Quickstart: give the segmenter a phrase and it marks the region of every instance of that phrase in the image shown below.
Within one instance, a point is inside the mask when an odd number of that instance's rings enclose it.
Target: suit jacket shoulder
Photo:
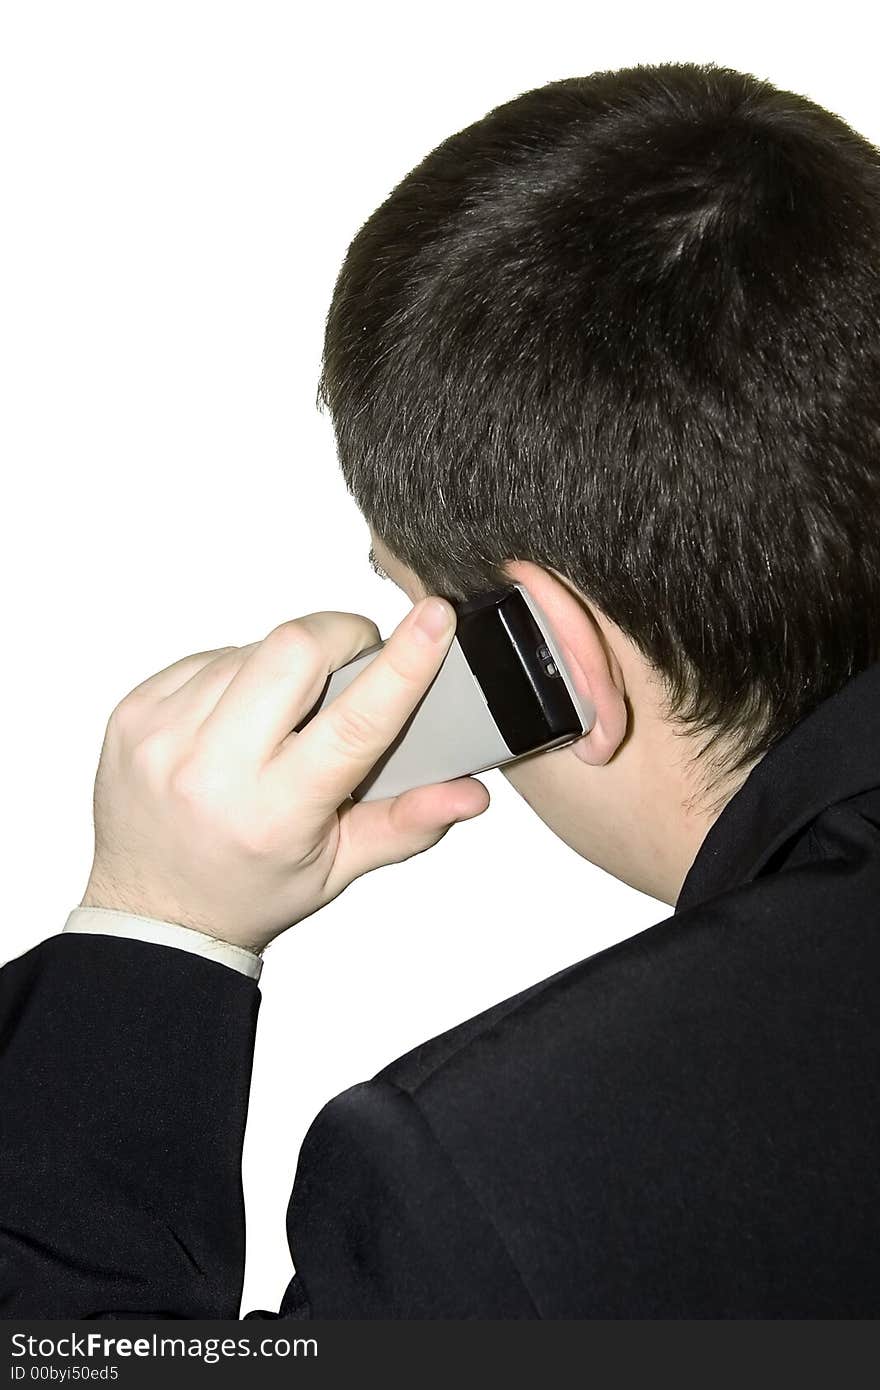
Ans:
[[[775,871],[665,921],[551,977],[408,1053],[324,1108],[304,1146],[291,1210],[294,1257],[307,1290],[322,1181],[326,1193],[348,1192],[349,1216],[364,1238],[359,1256],[349,1230],[338,1268],[372,1258],[376,1316],[462,1316],[425,1309],[462,1306],[482,1317],[873,1317],[880,1302],[876,1079],[880,1069],[877,924],[853,906],[880,902],[878,860],[858,852],[859,834],[877,835],[857,806],[835,809],[788,850],[784,873]],[[386,1273],[407,1263],[403,1248],[390,1251],[388,1230],[406,1231],[414,1209],[422,1216],[421,1251],[408,1272],[422,1291],[421,1313],[403,1312]]]

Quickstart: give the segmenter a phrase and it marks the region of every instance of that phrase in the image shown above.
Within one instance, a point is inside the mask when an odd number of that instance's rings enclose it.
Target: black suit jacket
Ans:
[[[301,1151],[287,1222],[296,1273],[277,1312],[259,1309],[248,1317],[663,1318],[876,1317],[880,1311],[880,1174],[878,1168],[880,897],[880,670],[864,671],[802,722],[760,762],[708,832],[670,918],[561,972],[418,1048],[333,1100],[317,1115]],[[240,1166],[259,993],[253,981],[205,958],[137,941],[65,933],[47,940],[0,972],[0,1153],[0,1306],[5,1317],[238,1317],[245,1239]]]

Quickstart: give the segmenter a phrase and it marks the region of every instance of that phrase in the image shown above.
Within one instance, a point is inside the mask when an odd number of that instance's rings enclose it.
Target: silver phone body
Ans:
[[[544,613],[523,585],[516,584],[532,616],[575,710],[579,728],[562,738],[556,738],[519,752],[513,752],[456,635],[438,673],[401,732],[352,794],[354,800],[368,801],[391,797],[417,786],[436,783],[496,768],[544,747],[559,747],[590,730],[596,718],[593,705],[578,694]],[[366,649],[331,675],[323,694],[304,722],[308,722],[349,686],[386,645],[384,641]],[[509,660],[514,663],[518,661],[515,645],[511,642]]]

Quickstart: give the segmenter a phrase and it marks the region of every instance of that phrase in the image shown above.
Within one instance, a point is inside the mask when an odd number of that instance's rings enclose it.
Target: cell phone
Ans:
[[[532,753],[562,747],[589,732],[595,721],[595,707],[577,692],[545,614],[523,585],[517,584],[460,601],[450,600],[457,613],[456,633],[439,672],[395,740],[351,794],[357,802],[392,797],[410,789],[496,768]],[[385,646],[384,641],[366,649],[331,674],[318,701],[296,728],[298,732],[341,693]]]

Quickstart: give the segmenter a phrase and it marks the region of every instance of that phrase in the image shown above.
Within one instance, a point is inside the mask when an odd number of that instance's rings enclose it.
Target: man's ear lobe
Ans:
[[[602,650],[602,660],[591,661],[586,672],[581,660],[562,637],[557,638],[561,653],[572,676],[578,693],[590,701],[595,709],[595,722],[590,732],[567,746],[580,761],[592,766],[600,766],[609,762],[625,738],[628,724],[628,713],[624,692],[615,681],[605,652],[601,637],[597,634]],[[619,667],[615,660],[614,667],[619,673]]]
[[[555,638],[578,693],[592,704],[597,714],[591,731],[567,747],[578,759],[590,765],[599,766],[609,762],[626,736],[628,713],[621,669],[586,601],[561,576],[530,561],[514,560],[505,565],[505,571],[514,582],[522,584],[534,598],[549,620]]]

